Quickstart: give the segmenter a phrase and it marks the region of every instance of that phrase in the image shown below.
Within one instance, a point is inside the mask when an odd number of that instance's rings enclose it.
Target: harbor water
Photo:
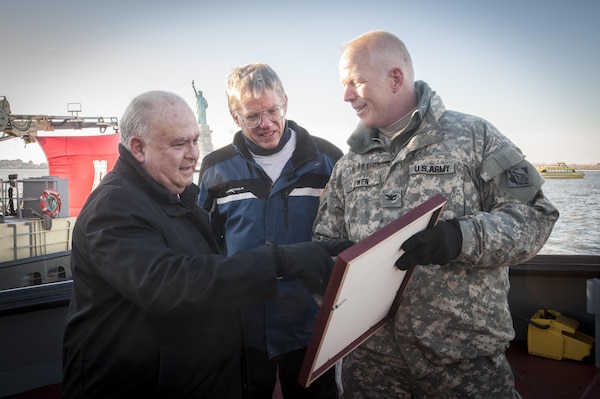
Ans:
[[[550,255],[558,254],[565,255],[600,255],[600,170],[586,171],[584,179],[547,179],[542,190],[559,210],[560,216],[548,241],[539,253]],[[19,179],[44,176],[48,173],[48,169],[21,169],[17,170],[1,169],[0,176],[4,179],[8,179],[8,173],[19,173]]]
[[[560,216],[547,243],[541,250],[539,254],[582,255],[600,255],[600,170],[586,171],[584,179],[547,179],[543,187],[543,191],[546,195],[559,210]]]

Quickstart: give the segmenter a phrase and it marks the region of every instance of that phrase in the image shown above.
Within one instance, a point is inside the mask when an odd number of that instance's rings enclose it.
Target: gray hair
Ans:
[[[164,91],[150,91],[139,95],[133,99],[126,109],[120,121],[120,141],[126,148],[130,149],[129,142],[132,137],[136,136],[144,139],[145,143],[150,143],[154,132],[153,124],[159,109],[168,103],[172,104],[179,101],[184,102],[183,98],[176,94]]]
[[[281,81],[277,74],[269,65],[263,64],[250,64],[238,67],[233,70],[229,76],[226,83],[226,95],[230,112],[238,111],[242,95],[257,98],[267,91],[275,90],[283,99],[286,95]]]

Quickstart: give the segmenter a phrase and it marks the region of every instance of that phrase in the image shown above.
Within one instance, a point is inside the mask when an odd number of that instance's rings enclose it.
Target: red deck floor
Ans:
[[[512,342],[507,354],[508,359],[515,373],[515,383],[518,391],[523,399],[536,399],[540,398],[547,399],[595,399],[600,398],[600,368],[596,368],[592,358],[584,358],[582,362],[568,359],[562,360],[554,360],[528,354],[526,341]]]

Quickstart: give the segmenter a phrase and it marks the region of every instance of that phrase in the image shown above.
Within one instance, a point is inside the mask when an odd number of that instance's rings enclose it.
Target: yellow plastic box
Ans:
[[[534,326],[530,323],[528,327],[528,353],[534,355],[559,360],[566,358],[581,361],[584,357],[589,356],[594,342],[594,338],[590,336],[577,331],[579,326],[579,322],[573,319],[569,318],[554,310],[548,310],[544,309],[538,311],[531,317],[531,321],[544,326],[549,325],[546,329]]]

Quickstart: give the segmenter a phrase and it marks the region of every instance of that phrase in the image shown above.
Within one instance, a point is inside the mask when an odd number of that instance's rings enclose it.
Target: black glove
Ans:
[[[445,265],[457,257],[461,250],[462,246],[462,233],[457,219],[453,219],[446,221],[440,221],[434,227],[415,234],[403,243],[401,247],[405,252],[395,263],[396,267],[401,270],[405,270],[416,265],[426,265],[430,264]]]
[[[284,281],[300,278],[310,293],[324,293],[334,264],[332,257],[337,255],[354,244],[354,242],[347,240],[327,240],[325,241],[316,241],[285,245],[275,247],[275,251],[277,274],[283,277]]]

